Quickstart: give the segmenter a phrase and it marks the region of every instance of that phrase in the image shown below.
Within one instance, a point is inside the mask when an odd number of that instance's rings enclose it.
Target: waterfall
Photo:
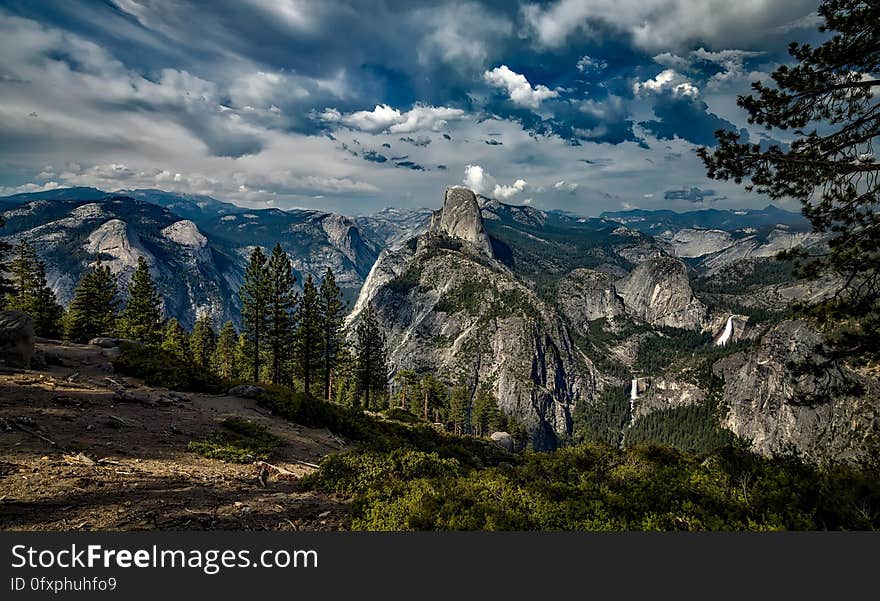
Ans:
[[[716,346],[725,346],[731,337],[733,329],[733,315],[729,316],[722,334],[716,341]]]
[[[638,398],[638,380],[636,379],[632,379],[631,385],[630,400],[634,400]]]

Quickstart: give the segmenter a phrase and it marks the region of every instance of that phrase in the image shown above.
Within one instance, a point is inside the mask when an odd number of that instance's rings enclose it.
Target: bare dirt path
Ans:
[[[249,399],[193,393],[179,395],[109,372],[106,352],[96,347],[43,342],[36,345],[56,363],[40,371],[0,371],[0,529],[51,530],[230,529],[337,529],[345,526],[346,505],[342,498],[296,490],[296,478],[312,470],[306,463],[317,463],[323,456],[343,449],[346,443],[326,430],[311,429],[276,418]],[[215,432],[224,418],[239,417],[263,424],[282,442],[270,460],[273,465],[293,473],[282,476],[259,465],[238,465],[207,459],[187,450],[187,443]]]

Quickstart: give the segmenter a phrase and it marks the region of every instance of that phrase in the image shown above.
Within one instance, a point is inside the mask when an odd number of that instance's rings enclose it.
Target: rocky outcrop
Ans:
[[[589,322],[595,320],[603,318],[612,320],[625,314],[625,308],[622,300],[617,294],[612,277],[604,273],[588,269],[575,269],[563,278],[557,285],[556,298],[557,304],[568,319],[570,324],[585,336],[589,334]]]
[[[785,321],[772,328],[762,338],[756,349],[738,353],[717,362],[713,370],[724,379],[723,402],[727,409],[722,425],[749,442],[755,451],[765,454],[782,454],[796,452],[813,461],[859,460],[868,453],[880,430],[880,389],[876,380],[851,370],[837,361],[828,358],[821,352],[822,336],[804,321]]]
[[[19,311],[0,311],[0,363],[7,366],[25,368],[29,367],[34,354],[35,335],[32,319],[27,315]]]
[[[637,380],[639,384],[639,396],[631,401],[632,416],[633,422],[656,411],[672,409],[702,403],[706,398],[706,393],[696,385],[678,380],[665,378],[641,378]]]
[[[659,257],[640,262],[632,272],[617,282],[615,286],[617,293],[622,299],[627,313],[654,326],[663,326],[690,329],[701,329],[707,317],[706,307],[695,297],[689,281],[686,266],[680,260],[669,257]]]
[[[508,269],[485,254],[489,243],[479,219],[472,193],[449,190],[440,213],[435,215],[432,231],[403,245],[399,250],[383,252],[367,278],[348,324],[352,327],[367,304],[373,306],[387,339],[389,360],[394,370],[413,369],[418,372],[431,372],[448,381],[467,384],[473,390],[484,384],[491,387],[503,411],[529,426],[536,448],[552,448],[558,435],[571,433],[571,412],[576,403],[589,399],[597,387],[595,368],[574,347],[563,319]],[[447,208],[455,214],[443,217]]]
[[[469,189],[462,187],[449,187],[445,193],[443,207],[432,215],[429,232],[436,234],[445,234],[453,238],[467,242],[480,252],[486,256],[493,257],[492,245],[484,226],[479,205],[475,193]]]
[[[728,248],[734,244],[733,236],[728,232],[721,230],[701,230],[688,228],[677,231],[669,241],[677,257],[694,258],[716,253]]]

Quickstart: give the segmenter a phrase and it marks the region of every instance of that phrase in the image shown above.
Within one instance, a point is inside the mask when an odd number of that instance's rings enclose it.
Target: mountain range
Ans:
[[[435,373],[444,380],[493,390],[503,411],[528,427],[536,448],[551,448],[586,432],[616,445],[646,439],[698,448],[734,434],[764,453],[795,451],[816,461],[863,456],[878,427],[878,385],[874,377],[818,356],[821,338],[807,323],[789,318],[789,301],[826,295],[834,283],[797,281],[789,264],[773,259],[779,251],[797,246],[822,246],[823,236],[813,233],[801,215],[770,206],[762,210],[622,211],[591,218],[503,203],[459,187],[446,189],[440,210],[386,209],[373,215],[349,216],[312,210],[248,209],[207,197],[152,190],[120,190],[109,193],[86,187],[0,197],[6,241],[28,240],[47,263],[49,281],[62,303],[69,302],[79,275],[99,257],[126,282],[141,255],[147,259],[164,300],[166,313],[190,327],[199,313],[207,312],[216,322],[240,319],[237,292],[250,250],[280,243],[292,260],[299,284],[308,276],[319,279],[330,266],[353,306],[347,324],[354,327],[367,304],[373,306],[387,338],[392,374],[404,369]],[[790,368],[793,361],[821,364],[825,373],[808,377]]]

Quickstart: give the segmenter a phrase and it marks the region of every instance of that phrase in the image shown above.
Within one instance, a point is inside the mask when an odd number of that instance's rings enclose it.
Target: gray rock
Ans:
[[[30,364],[31,369],[42,370],[46,368],[48,364],[45,353],[40,350],[36,350],[33,355],[31,359]]]
[[[499,446],[503,448],[509,452],[513,452],[514,448],[514,443],[513,439],[509,433],[501,431],[497,431],[499,432],[494,432],[490,435],[490,439]]]
[[[588,269],[575,269],[562,279],[558,284],[556,297],[558,305],[574,327],[578,329],[582,335],[587,336],[589,332],[588,322],[598,319],[603,318],[612,320],[625,314],[625,309],[622,299],[617,295],[612,278],[608,274]]]
[[[577,352],[564,319],[505,266],[488,257],[471,243],[454,250],[435,242],[436,233],[429,232],[396,250],[382,253],[363,288],[347,325],[352,332],[364,307],[373,306],[386,337],[392,369],[413,369],[419,372],[430,371],[451,380],[490,385],[503,411],[529,426],[535,448],[550,448],[556,443],[556,436],[571,433],[571,412],[577,401],[590,400],[597,387],[597,373],[591,361]],[[443,210],[460,197],[469,198],[469,190],[447,192]]]
[[[750,443],[753,450],[766,455],[797,452],[803,457],[815,461],[836,460],[859,460],[871,451],[868,442],[877,432],[876,416],[880,414],[880,386],[875,378],[855,371],[820,354],[822,336],[805,321],[784,321],[772,328],[761,339],[757,348],[735,354],[716,362],[712,370],[724,379],[723,403],[728,409],[722,420],[722,425]]]
[[[17,311],[0,311],[0,362],[10,366],[28,368],[34,355],[34,329],[32,319],[24,313]]]
[[[467,188],[457,186],[448,188],[445,193],[443,207],[432,215],[430,227],[430,233],[443,233],[451,237],[467,242],[484,254],[490,257],[494,256],[488,234],[486,233],[479,205],[474,192]]]
[[[267,392],[264,388],[254,385],[238,385],[228,389],[227,394],[230,396],[234,396],[242,398],[254,399]]]
[[[97,346],[108,349],[111,348],[118,347],[122,344],[127,344],[141,347],[144,346],[141,342],[134,340],[122,338],[108,337],[97,337],[90,340],[88,344],[93,346]]]
[[[695,297],[690,284],[685,264],[680,260],[669,257],[658,257],[641,262],[631,273],[617,282],[615,287],[629,314],[654,326],[664,326],[691,329],[701,329],[707,317],[706,307]]]

